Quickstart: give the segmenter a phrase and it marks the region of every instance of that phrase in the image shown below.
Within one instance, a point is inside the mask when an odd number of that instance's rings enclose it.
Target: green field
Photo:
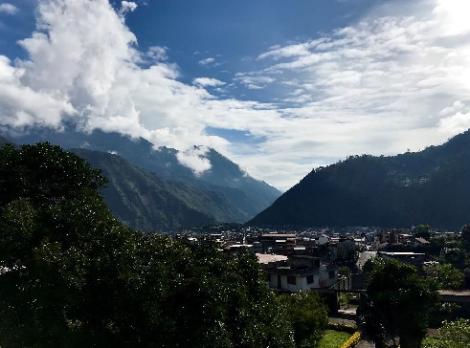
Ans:
[[[326,330],[321,340],[320,340],[318,348],[339,348],[350,336],[350,334],[345,332],[339,331],[330,330]]]

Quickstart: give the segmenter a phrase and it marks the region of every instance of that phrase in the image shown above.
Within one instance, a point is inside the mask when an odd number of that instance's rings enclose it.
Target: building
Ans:
[[[378,256],[389,259],[393,259],[398,260],[402,262],[411,264],[417,266],[422,266],[424,263],[426,259],[425,257],[425,253],[409,252],[395,252],[379,251]]]
[[[290,255],[287,260],[277,261],[271,262],[264,264],[264,268],[270,288],[280,291],[293,292],[312,289],[323,289],[333,287],[337,281],[337,270],[335,266],[327,264],[321,263],[320,258],[306,255]]]

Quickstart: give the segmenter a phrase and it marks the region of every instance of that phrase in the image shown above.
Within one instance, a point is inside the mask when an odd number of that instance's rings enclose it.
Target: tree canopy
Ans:
[[[97,190],[105,181],[102,175],[76,156],[58,147],[44,143],[16,148],[9,145],[0,148],[0,314],[0,347],[104,346],[151,347],[290,347],[294,345],[291,324],[277,305],[273,296],[259,276],[259,268],[254,257],[247,254],[229,256],[217,251],[214,245],[192,245],[163,236],[137,233],[119,223],[109,212]]]
[[[437,302],[438,298],[435,284],[419,275],[415,267],[395,260],[389,260],[378,258],[368,261],[364,268],[368,275],[367,294],[360,307],[359,312],[364,322],[366,331],[374,338],[378,347],[383,347],[386,341],[392,341],[397,348],[396,338],[399,338],[400,348],[419,348],[427,327],[430,313]]]

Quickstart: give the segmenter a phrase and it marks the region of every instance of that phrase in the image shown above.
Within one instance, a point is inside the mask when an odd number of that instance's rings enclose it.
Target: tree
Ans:
[[[423,348],[468,348],[470,340],[470,320],[461,319],[456,321],[450,322],[444,322],[443,326],[439,330],[438,336],[432,339],[425,341]]]
[[[464,248],[468,251],[470,251],[470,224],[468,224],[463,227],[461,232]]]
[[[285,309],[290,322],[292,323],[296,347],[316,347],[324,330],[327,328],[328,318],[327,308],[317,293],[309,291],[310,292],[303,292],[286,295],[280,295],[279,300],[281,307]]]
[[[449,289],[458,290],[462,288],[464,284],[464,274],[450,264],[437,264],[426,267],[425,271],[428,278],[434,280],[440,289]]]
[[[378,347],[384,347],[386,341],[393,341],[393,346],[397,347],[396,337],[399,338],[400,348],[419,348],[425,333],[429,318],[429,314],[438,301],[438,296],[434,283],[419,276],[415,267],[395,260],[389,260],[378,258],[369,261],[365,266],[365,270],[368,274],[367,294],[361,302],[359,312],[366,330],[375,340]]]
[[[278,311],[274,296],[261,279],[257,262],[253,255],[243,254],[234,257],[223,254],[212,245],[192,245],[164,236],[143,234],[131,230],[114,219],[97,190],[105,181],[101,174],[74,155],[48,143],[16,148],[8,145],[0,148],[0,323],[0,347],[72,347],[95,346],[146,347],[293,347],[291,326],[283,311]]]
[[[424,225],[422,224],[415,227],[412,232],[416,238],[423,238],[427,240],[429,240],[431,235],[430,230],[431,232],[431,227],[428,225]]]

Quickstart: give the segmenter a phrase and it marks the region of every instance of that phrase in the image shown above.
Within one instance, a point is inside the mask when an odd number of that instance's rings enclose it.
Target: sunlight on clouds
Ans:
[[[470,31],[470,23],[469,19],[470,9],[470,2],[466,0],[438,0],[434,12],[435,14],[444,24],[442,28],[446,34],[452,35],[465,33]]]
[[[264,66],[258,70],[234,73],[233,81],[224,82],[209,76],[196,78],[192,84],[180,82],[180,69],[169,61],[166,47],[155,46],[146,52],[139,52],[137,38],[126,25],[124,14],[137,9],[134,2],[123,2],[117,13],[106,0],[39,0],[37,14],[37,30],[19,43],[28,53],[28,59],[11,61],[0,55],[0,126],[23,127],[29,125],[40,125],[60,129],[65,121],[74,120],[82,129],[89,130],[96,128],[124,133],[133,137],[141,136],[158,146],[163,145],[180,149],[179,160],[199,174],[211,166],[204,156],[205,149],[212,147],[238,162],[252,174],[286,190],[316,166],[325,165],[349,155],[363,153],[390,154],[438,143],[470,126],[470,40],[467,35],[470,24],[465,18],[470,6],[466,1],[448,0],[417,0],[415,10],[404,15],[398,11],[401,1],[394,2],[384,16],[371,12],[358,22],[304,42],[275,46],[257,54],[256,62]],[[247,89],[282,87],[283,94],[274,95],[272,103],[216,97],[208,89],[232,83]],[[263,140],[247,147],[233,143],[219,136],[207,134],[209,128],[232,129]],[[208,57],[199,61],[201,65],[213,67],[218,64],[214,58]]]

